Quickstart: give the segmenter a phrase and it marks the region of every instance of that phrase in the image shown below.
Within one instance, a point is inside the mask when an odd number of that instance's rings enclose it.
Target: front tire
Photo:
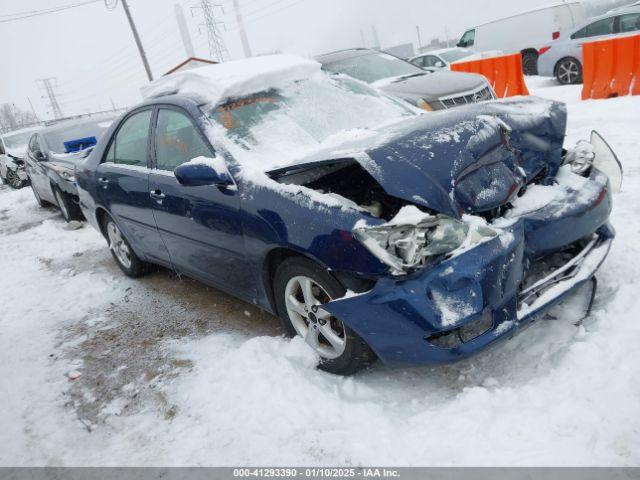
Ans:
[[[341,321],[322,309],[320,305],[341,297],[346,293],[344,288],[326,269],[307,259],[300,257],[286,259],[277,269],[274,278],[274,290],[277,312],[282,321],[283,327],[288,336],[293,337],[299,334],[320,357],[319,368],[330,373],[341,375],[350,375],[367,366],[375,357],[368,345],[352,330]]]
[[[149,264],[141,260],[135,253],[131,247],[129,242],[111,217],[105,214],[102,224],[102,228],[108,242],[113,257],[119,267],[128,277],[137,278],[147,274],[149,270]]]
[[[7,168],[6,178],[2,180],[12,188],[15,189],[20,189],[25,186],[27,182],[21,179],[16,171]]]
[[[577,84],[582,83],[582,65],[576,58],[568,57],[559,61],[556,67],[556,77],[559,83],[563,85]]]

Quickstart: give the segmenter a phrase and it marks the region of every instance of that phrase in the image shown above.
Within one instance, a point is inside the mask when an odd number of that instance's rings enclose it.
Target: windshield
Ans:
[[[452,63],[475,53],[471,51],[466,49],[457,49],[438,54],[449,63]]]
[[[31,136],[34,132],[29,130],[28,132],[24,132],[13,134],[3,136],[3,140],[6,148],[12,150],[26,150],[26,146]]]
[[[113,119],[103,119],[97,120],[93,120],[82,123],[75,123],[70,125],[66,125],[43,133],[43,136],[50,151],[59,154],[72,153],[94,146],[100,137],[110,125]]]
[[[410,63],[388,54],[382,53],[373,53],[332,62],[324,64],[325,69],[334,73],[343,73],[365,82],[370,83],[389,78],[410,75],[420,74],[425,75],[423,70]]]
[[[379,125],[396,121],[402,118],[417,115],[418,111],[401,101],[385,95],[345,76],[330,77],[324,73],[311,78],[297,82],[282,90],[271,90],[228,102],[209,111],[208,116],[216,125],[223,128],[226,139],[233,145],[234,155],[248,153],[247,161],[264,166],[264,170],[287,164],[292,160],[321,147],[336,145],[362,135],[373,134],[370,129]]]

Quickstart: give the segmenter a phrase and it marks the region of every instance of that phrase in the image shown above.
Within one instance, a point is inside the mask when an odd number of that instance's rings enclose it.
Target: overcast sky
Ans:
[[[118,107],[132,105],[140,100],[139,88],[147,79],[121,4],[109,12],[102,1],[50,14],[7,22],[15,13],[28,12],[87,1],[83,0],[0,0],[0,41],[3,63],[0,78],[0,103],[11,102],[22,108],[29,108],[29,98],[41,119],[52,118],[44,93],[36,83],[37,78],[56,77],[60,104],[65,115],[75,114],[111,108],[112,102]],[[445,30],[453,41],[466,27],[549,3],[547,0],[238,0],[244,16],[249,40],[254,54],[280,51],[308,56],[336,49],[363,45],[363,35],[368,47],[373,45],[372,25],[376,27],[382,48],[406,42],[417,44],[416,24],[421,28],[423,44],[435,37],[445,38]],[[203,18],[197,17],[199,0],[129,0],[129,4],[146,49],[154,75],[159,76],[186,58],[174,14],[174,4],[183,6],[197,56],[209,57],[205,30],[198,27]],[[243,57],[232,0],[210,0],[222,6],[214,11],[226,28],[220,27],[229,54],[227,59],[239,59]]]

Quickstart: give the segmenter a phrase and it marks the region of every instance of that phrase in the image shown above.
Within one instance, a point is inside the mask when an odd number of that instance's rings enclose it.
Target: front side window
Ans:
[[[38,136],[39,135],[35,134],[31,137],[29,144],[29,148],[31,152],[35,155],[36,155],[41,152]]]
[[[116,164],[120,164],[140,166],[146,166],[147,162],[149,129],[152,110],[148,109],[134,114],[125,120],[116,134],[115,138],[112,142],[108,152],[105,158],[105,162],[112,162]]]
[[[0,155],[4,155],[5,153],[5,151],[3,143],[1,139],[0,140]]]
[[[474,45],[475,43],[475,30],[470,30],[466,32],[465,32],[462,37],[459,43],[461,47],[469,47]]]
[[[161,109],[158,114],[155,140],[156,144],[156,167],[161,170],[173,171],[178,166],[200,156],[211,157],[212,153],[209,147],[205,144],[196,128],[186,115],[177,111],[169,109]]]
[[[627,32],[640,31],[640,13],[629,14],[620,16],[620,32],[623,33]]]
[[[431,55],[425,57],[425,62],[424,66],[427,67],[436,67],[439,61],[440,63],[441,61],[438,57]]]

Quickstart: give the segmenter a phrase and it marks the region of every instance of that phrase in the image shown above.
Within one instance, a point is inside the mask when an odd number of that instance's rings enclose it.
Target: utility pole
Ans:
[[[29,97],[27,97],[27,99],[31,109],[34,116],[35,120],[39,122],[40,121],[38,116],[32,103]]]
[[[140,55],[149,81],[153,81],[153,76],[143,47],[137,30],[126,0],[121,0],[126,16],[130,26]]]
[[[233,0],[234,9],[236,13],[236,18],[238,25],[239,30],[245,58],[248,58],[252,56],[252,54],[245,27],[242,15],[239,6],[239,0]]]
[[[422,45],[421,38],[420,29],[419,25],[416,25],[417,34],[418,40],[418,52],[421,53]]]
[[[174,8],[176,19],[182,39],[187,58],[195,57],[195,53],[189,32],[185,19],[183,11],[182,6],[178,4],[174,4]]]
[[[219,62],[224,62],[225,57],[228,53],[224,40],[219,32],[218,25],[223,23],[216,20],[214,12],[215,8],[222,8],[222,5],[214,4],[209,0],[200,0],[200,6],[191,8],[197,8],[201,10],[204,18],[204,22],[201,26],[206,27],[208,41],[209,53],[210,57],[217,60]]]
[[[43,88],[48,99],[51,110],[51,112],[55,119],[59,119],[64,116],[58,102],[54,88],[57,87],[57,79],[54,77],[45,78],[36,80],[36,83]]]

